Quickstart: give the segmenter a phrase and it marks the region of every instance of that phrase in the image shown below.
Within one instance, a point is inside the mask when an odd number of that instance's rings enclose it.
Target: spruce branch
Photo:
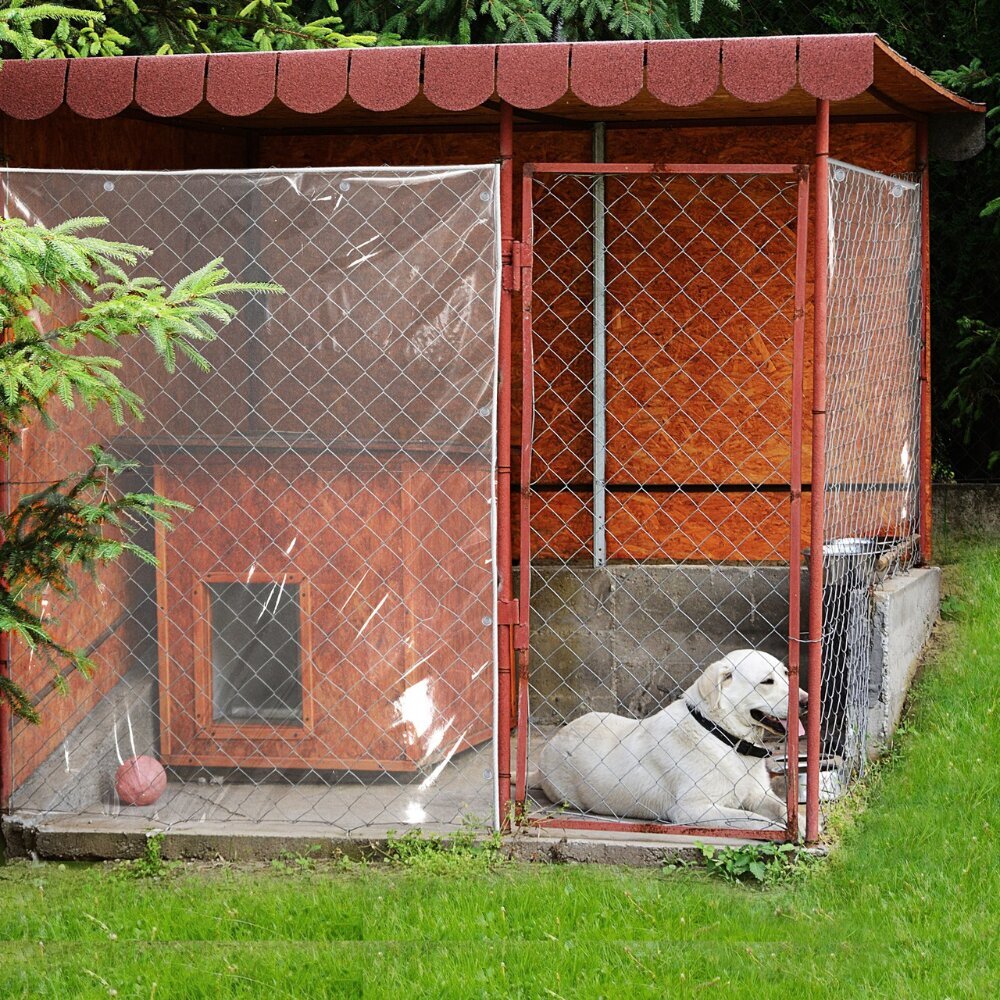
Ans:
[[[152,344],[167,370],[174,370],[179,354],[204,368],[208,364],[200,350],[237,311],[232,296],[282,292],[275,283],[234,281],[221,259],[213,259],[168,287],[152,277],[133,277],[127,271],[149,253],[144,247],[101,239],[92,232],[107,223],[104,218],[77,218],[49,228],[15,219],[0,221],[0,317],[6,334],[0,346],[0,452],[16,445],[22,429],[38,418],[51,424],[54,401],[66,408],[105,406],[119,424],[129,416],[142,419],[142,400],[119,380],[120,360],[111,353],[94,353],[95,344],[113,349],[128,337],[142,337]],[[54,668],[67,661],[85,675],[95,667],[89,656],[58,641],[53,622],[43,620],[40,601],[47,591],[72,596],[78,574],[96,576],[101,568],[126,555],[148,563],[156,558],[130,539],[139,527],[153,523],[169,525],[171,512],[187,507],[151,492],[119,490],[115,480],[134,466],[93,445],[90,466],[20,498],[9,513],[0,513],[0,630],[26,645]],[[19,718],[38,721],[29,695],[9,676],[0,682],[0,697]],[[74,319],[50,328],[53,301],[74,302]]]

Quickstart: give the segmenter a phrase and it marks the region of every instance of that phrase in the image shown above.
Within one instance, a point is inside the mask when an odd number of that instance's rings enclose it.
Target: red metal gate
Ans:
[[[582,713],[602,710],[639,719],[672,700],[712,657],[737,647],[763,648],[787,657],[790,693],[798,691],[801,627],[803,382],[809,187],[807,167],[785,164],[649,164],[537,163],[524,165],[520,256],[523,400],[520,438],[518,679],[515,804],[524,821],[536,826],[785,839],[798,836],[798,697],[788,697],[784,820],[780,829],[636,820],[627,808],[610,815],[571,811],[528,795],[529,763],[546,737]]]

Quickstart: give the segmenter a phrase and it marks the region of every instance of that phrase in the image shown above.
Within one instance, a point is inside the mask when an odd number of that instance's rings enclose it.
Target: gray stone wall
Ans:
[[[557,725],[593,709],[644,717],[677,698],[707,664],[727,652],[741,648],[756,648],[787,657],[788,569],[781,566],[642,565],[601,568],[547,566],[535,567],[531,616],[533,721],[541,725]]]
[[[934,532],[948,533],[961,537],[983,537],[1000,538],[1000,484],[981,484],[943,483],[934,485],[932,489]]]

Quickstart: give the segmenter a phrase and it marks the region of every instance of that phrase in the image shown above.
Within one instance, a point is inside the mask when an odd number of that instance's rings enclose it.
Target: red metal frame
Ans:
[[[816,842],[819,832],[819,770],[822,651],[822,626],[825,459],[826,413],[827,308],[829,239],[829,164],[830,106],[828,100],[819,100],[817,104],[815,144],[815,173],[816,187],[814,245],[813,414],[811,468],[809,646],[808,692],[810,708],[807,718],[807,775],[806,842]]]
[[[809,172],[803,167],[799,174],[793,339],[790,464],[789,623],[788,666],[790,691],[797,694],[800,679],[801,627],[801,552],[802,442],[804,382],[804,345],[809,213]],[[798,832],[799,739],[798,734],[799,713],[797,697],[789,699],[786,747],[786,804],[788,819],[787,835],[797,840]]]
[[[921,562],[928,565],[933,557],[932,518],[932,456],[931,367],[930,288],[930,226],[928,125],[925,119],[917,122],[917,164],[921,177],[921,278],[922,312],[920,384],[921,388],[920,430],[920,460],[919,547]]]
[[[532,322],[533,229],[532,196],[533,170],[529,163],[524,167],[522,175],[521,260],[522,419],[521,430],[519,509],[519,596],[520,620],[517,639],[519,672],[518,683],[517,729],[518,733],[515,799],[517,809],[522,812],[526,793],[528,715],[528,681],[530,658],[530,489],[534,428],[535,397]]]
[[[526,824],[538,828],[660,834],[779,841],[798,838],[798,685],[800,669],[802,444],[804,347],[809,205],[809,168],[798,164],[547,163],[526,163],[523,168],[521,236],[522,352],[522,419],[520,499],[520,633],[523,643],[519,656],[515,808]],[[529,650],[527,640],[530,593],[530,486],[534,422],[534,375],[532,330],[533,206],[532,180],[535,174],[600,174],[795,175],[798,179],[795,289],[794,294],[792,387],[790,440],[789,659],[788,739],[786,748],[787,824],[785,830],[758,830],[686,826],[678,824],[558,817],[524,817],[527,763]],[[818,764],[819,697],[810,692],[810,727],[816,729],[816,738],[808,742]]]
[[[696,163],[692,164],[676,163],[612,163],[546,162],[525,165],[525,169],[537,173],[584,174],[596,175],[607,174],[637,175],[642,174],[692,174],[697,175],[728,174],[732,175],[755,174],[780,175],[796,174],[800,168],[798,164],[716,164]]]
[[[746,840],[750,839],[782,842],[788,840],[788,833],[784,830],[759,830],[703,827],[665,824],[593,819],[572,819],[557,816],[542,818],[528,818],[528,824],[538,828],[656,834],[668,834],[682,836],[713,837]]]
[[[498,345],[497,484],[497,571],[500,577],[497,631],[498,651],[497,720],[498,817],[502,829],[508,828],[511,778],[510,760],[512,635],[509,615],[503,613],[510,608],[512,600],[511,452],[512,372],[511,320],[512,310],[512,290],[506,276],[512,258],[513,190],[513,114],[510,105],[503,103],[500,110],[499,137],[500,165],[500,229],[503,279],[501,283]]]
[[[0,700],[0,814],[6,813],[9,808],[13,788],[12,713],[6,702]],[[9,506],[8,483],[10,479],[8,452],[5,448],[0,459],[0,511],[6,514]],[[0,676],[10,679],[10,638],[8,633],[0,631]],[[0,212],[6,220],[7,194],[5,181],[0,180],[0,193]],[[10,335],[10,328],[5,325],[0,334],[0,342],[6,342]],[[6,149],[6,142],[0,143],[0,148]],[[6,138],[6,129],[4,128],[4,141]]]
[[[6,701],[0,701],[0,814],[7,812],[13,789],[12,712]],[[7,514],[8,506],[9,459],[5,449],[0,462],[0,511]],[[0,677],[10,678],[10,638],[8,633],[0,631]],[[0,338],[0,342],[6,342],[10,332],[8,327],[4,326]]]

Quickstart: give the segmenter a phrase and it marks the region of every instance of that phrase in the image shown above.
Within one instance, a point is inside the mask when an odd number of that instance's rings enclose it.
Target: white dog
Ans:
[[[765,733],[783,737],[789,697],[788,670],[776,657],[754,650],[738,650],[711,664],[681,698],[650,718],[638,720],[603,712],[592,712],[570,722],[551,737],[541,752],[538,770],[529,777],[529,786],[542,789],[550,800],[584,811],[694,826],[754,829],[784,829],[787,805],[771,791],[764,760],[771,752],[764,744]],[[801,689],[797,698],[803,709],[808,696]]]

